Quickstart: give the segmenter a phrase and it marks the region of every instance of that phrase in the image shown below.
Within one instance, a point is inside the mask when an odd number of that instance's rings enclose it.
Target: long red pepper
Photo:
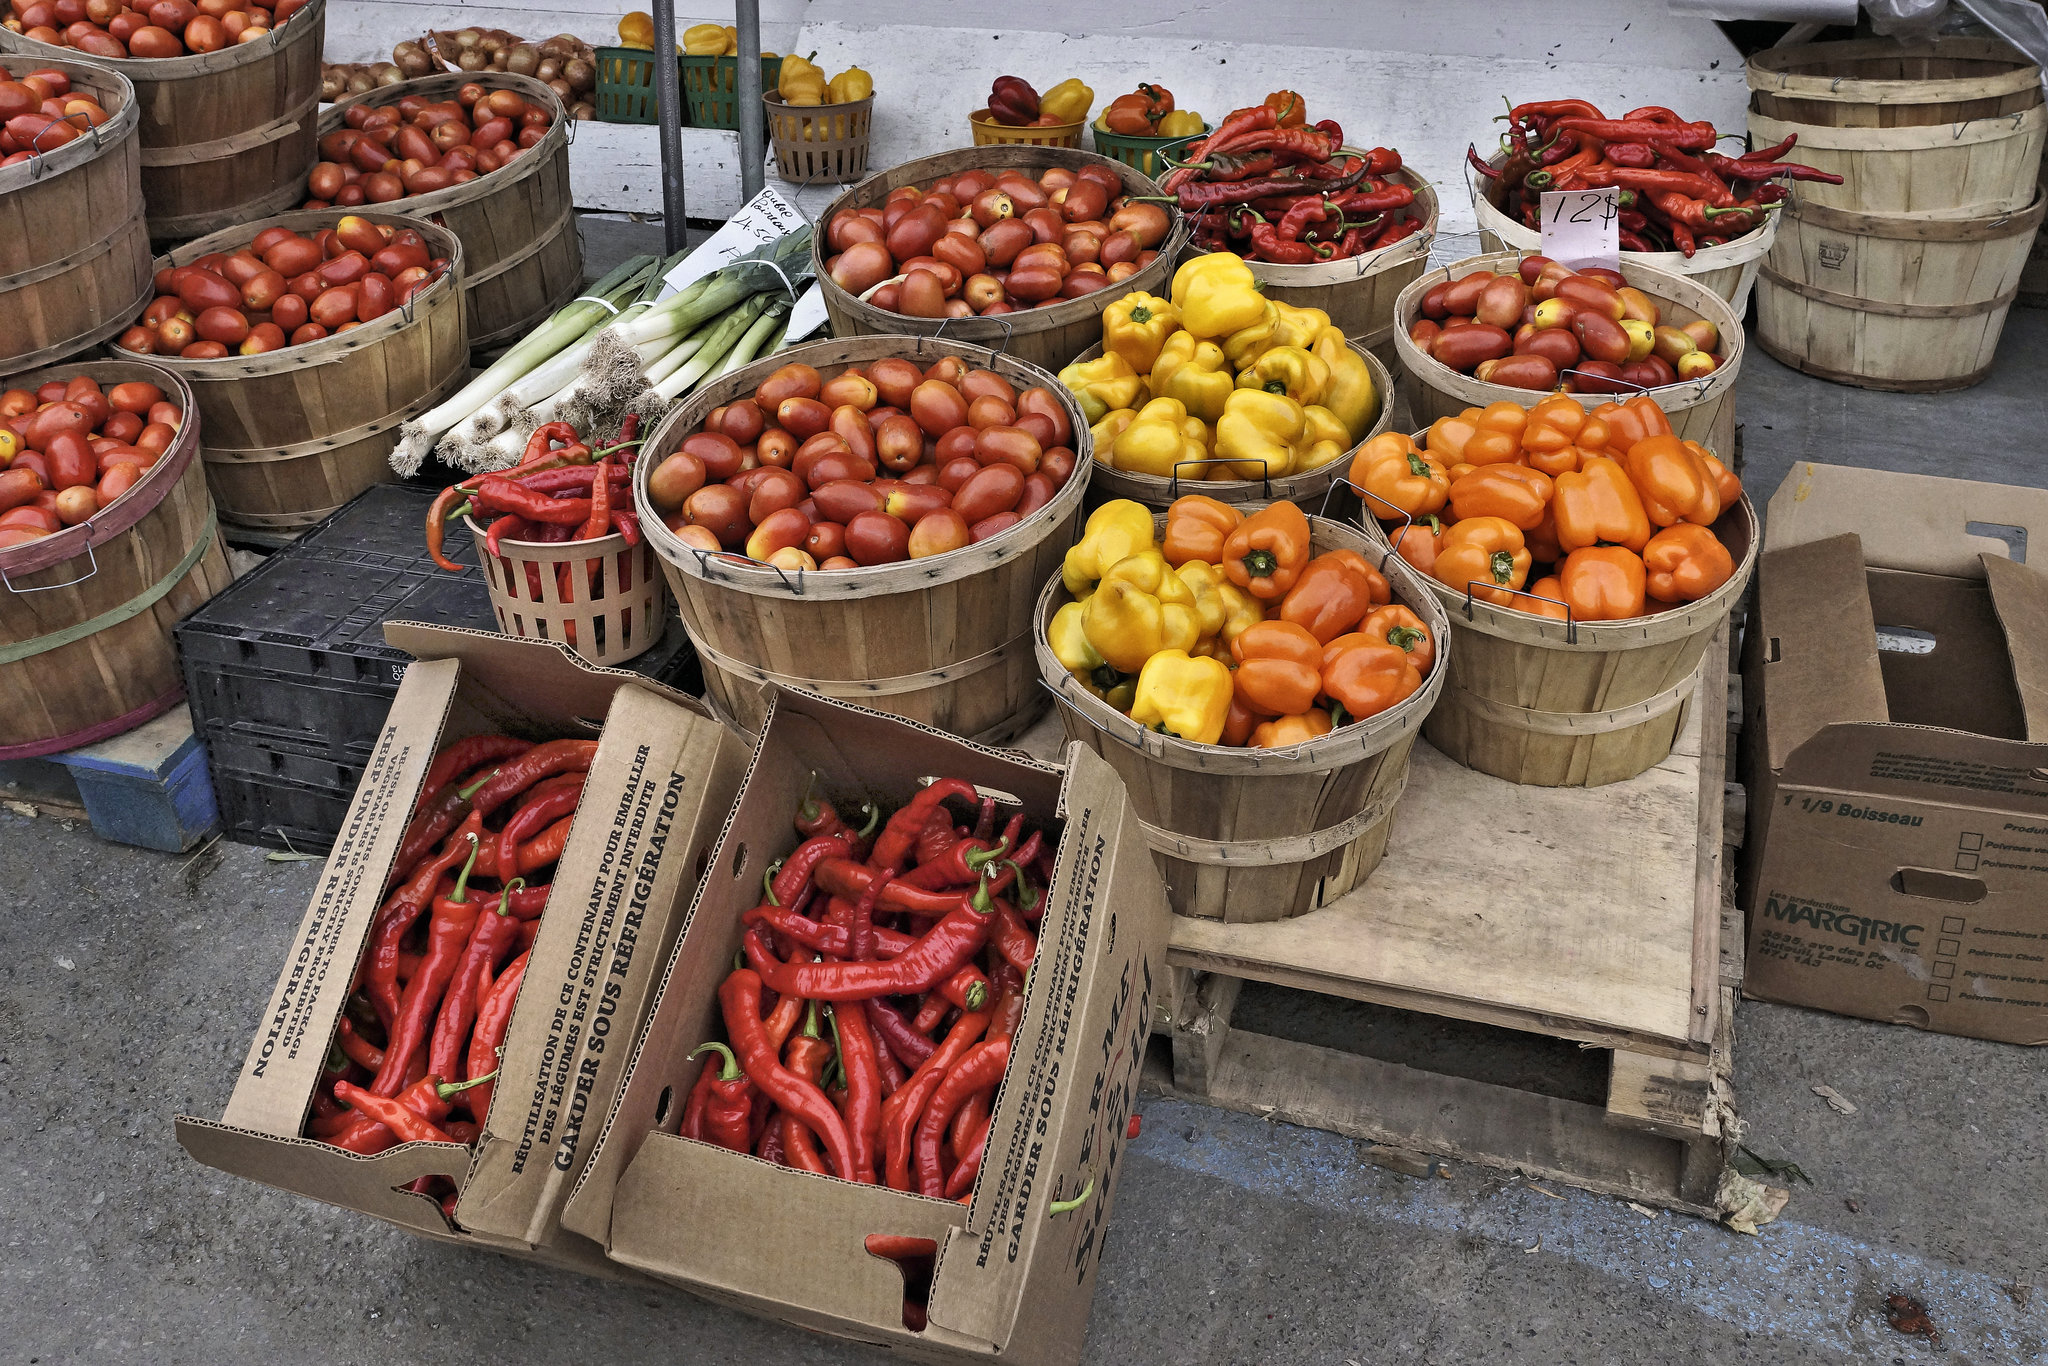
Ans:
[[[867,962],[876,958],[876,930],[874,915],[879,898],[893,879],[893,874],[885,873],[872,880],[862,894],[853,904],[853,911],[848,928],[848,959],[855,962]]]
[[[783,1064],[790,1074],[804,1082],[817,1085],[835,1052],[819,1031],[816,1003],[811,1002],[807,1011],[803,1031],[791,1039],[783,1056]],[[823,1174],[827,1166],[817,1148],[811,1129],[796,1114],[785,1111],[782,1117],[783,1143],[788,1164],[800,1170]],[[850,1179],[860,1180],[858,1163],[854,1161],[852,1166],[840,1166],[837,1174]],[[850,1160],[852,1137],[848,1134]],[[707,1109],[707,1133],[711,1116]]]
[[[894,873],[902,871],[930,814],[950,797],[973,803],[979,799],[974,785],[959,779],[940,779],[927,786],[891,817],[876,841],[868,861],[872,867]]]
[[[514,756],[533,747],[533,742],[501,734],[483,734],[462,738],[445,747],[433,760],[422,784],[421,795],[413,814],[418,814],[444,788],[459,775],[466,774],[488,762]]]
[[[893,1189],[911,1191],[910,1158],[912,1135],[932,1094],[959,1060],[976,1044],[990,1023],[989,1014],[970,1011],[957,1020],[946,1038],[903,1087],[886,1099],[883,1109],[885,1181]]]
[[[959,1106],[976,1091],[999,1082],[1008,1063],[1010,1041],[1005,1039],[979,1043],[949,1072],[933,1094],[928,1108],[919,1120],[912,1140],[916,1189],[922,1194],[939,1199],[944,1196],[945,1180],[941,1165],[940,1144]]]
[[[880,875],[876,867],[860,864],[846,858],[833,857],[822,860],[814,870],[814,879],[818,888],[830,895],[858,899]],[[911,886],[900,878],[885,888],[877,904],[880,910],[909,912],[930,916],[943,916],[959,901],[958,891],[933,891]]]
[[[698,1077],[690,1092],[683,1111],[678,1132],[683,1138],[706,1140],[706,1121],[711,1091],[721,1069],[721,1060],[716,1057],[708,1057],[701,1066]]]
[[[936,1046],[928,1036],[917,1033],[895,1008],[880,998],[871,998],[861,1003],[878,1040],[900,1062],[914,1068],[930,1057]]]
[[[709,1052],[717,1056],[706,1060],[708,1065],[722,1058],[722,1064],[709,1088],[702,1121],[704,1140],[742,1154],[751,1150],[751,1118],[755,1088],[728,1046],[710,1041],[689,1054],[690,1059]]]
[[[821,1090],[786,1071],[765,1037],[761,1012],[763,979],[750,969],[735,969],[720,986],[719,997],[730,1041],[749,1077],[780,1106],[804,1122],[821,1139],[833,1168],[842,1176],[854,1170],[850,1140],[843,1123]]]
[[[875,1181],[880,1131],[880,1108],[883,1097],[880,1070],[865,1012],[860,1004],[843,1004],[833,1006],[833,1018],[840,1045],[840,1058],[847,1082],[844,1114],[856,1166],[869,1182]]]
[[[492,983],[479,1004],[466,1062],[466,1076],[473,1081],[497,1074],[500,1063],[498,1051],[503,1043],[530,954],[522,951]],[[471,1113],[481,1122],[487,1118],[496,1083],[487,1081],[473,1095],[470,1105]]]
[[[508,910],[512,895],[523,887],[523,882],[515,878],[502,892],[494,911],[476,914],[466,948],[454,972],[438,1012],[430,1043],[428,1065],[429,1074],[445,1077],[459,1075],[466,1046],[470,1041],[482,990],[488,986],[500,958],[514,942],[520,922]]]
[[[575,811],[588,773],[563,774],[535,786],[528,799],[513,815],[499,834],[495,851],[495,866],[500,882],[508,882],[519,876],[519,844],[530,840],[550,823]]]
[[[502,769],[494,769],[459,788],[452,785],[444,788],[441,796],[412,819],[402,839],[399,852],[392,865],[392,874],[387,887],[407,879],[420,861],[453,830],[463,822],[474,798]]]
[[[794,908],[808,890],[817,865],[828,857],[848,857],[852,844],[852,832],[845,831],[809,838],[785,859],[779,871],[775,873],[769,892],[775,905]]]
[[[597,741],[557,740],[541,744],[501,766],[470,798],[473,809],[487,817],[512,799],[546,778],[562,772],[587,772],[596,755]]]
[[[986,835],[954,841],[942,855],[903,874],[901,880],[912,886],[934,891],[971,885],[978,881],[984,866],[1003,857],[1012,846],[1008,836],[993,845],[988,844]]]
[[[472,813],[449,839],[442,851],[431,861],[423,865],[389,898],[373,925],[370,950],[364,968],[364,989],[388,1038],[400,1011],[401,995],[397,977],[403,939],[432,902],[443,875],[477,849],[477,839],[482,829],[481,817]]]
[[[1005,900],[996,897],[993,901],[994,917],[990,932],[990,941],[1005,960],[1020,973],[1028,971],[1034,959],[1037,946],[1036,938],[1026,925],[1017,909]]]
[[[962,968],[987,939],[989,915],[973,909],[965,897],[957,898],[955,909],[897,958],[882,961],[831,963],[784,963],[772,954],[757,928],[749,928],[743,940],[750,966],[776,991],[796,994],[811,1000],[844,1001],[887,995],[907,995],[929,990]]]
[[[913,879],[922,868],[940,858],[961,837],[949,814],[943,810],[932,813],[916,843],[914,859],[918,867],[905,877]]]
[[[387,1042],[385,1061],[370,1089],[377,1096],[391,1097],[403,1088],[414,1053],[424,1045],[433,1015],[463,955],[474,923],[477,907],[467,899],[467,880],[475,865],[477,845],[472,836],[469,857],[449,897],[436,897],[428,932],[428,949],[420,971],[406,985],[397,1018]]]
[[[374,1073],[382,1066],[383,1051],[371,1044],[357,1033],[352,1022],[344,1016],[338,1027],[338,1040],[340,1048],[350,1061]]]
[[[949,1200],[963,1200],[972,1188],[983,1159],[989,1134],[992,1127],[992,1116],[981,1119],[978,1130],[965,1152],[960,1154],[958,1163],[946,1179],[943,1196]]]

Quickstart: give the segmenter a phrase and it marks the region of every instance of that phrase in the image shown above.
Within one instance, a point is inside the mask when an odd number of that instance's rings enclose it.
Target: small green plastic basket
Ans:
[[[600,47],[595,50],[597,74],[595,93],[596,118],[600,121],[625,124],[652,124],[658,121],[653,50],[622,47]]]
[[[679,58],[683,94],[687,105],[690,125],[702,128],[738,130],[737,57],[684,56]],[[764,92],[776,90],[782,58],[761,58],[762,88]],[[765,136],[766,112],[757,107],[754,114],[762,119]]]
[[[1180,159],[1187,144],[1206,136],[1213,130],[1206,123],[1199,133],[1170,138],[1133,136],[1109,132],[1091,120],[1089,128],[1096,152],[1128,165],[1149,178],[1159,179],[1168,169],[1161,159],[1161,153]]]

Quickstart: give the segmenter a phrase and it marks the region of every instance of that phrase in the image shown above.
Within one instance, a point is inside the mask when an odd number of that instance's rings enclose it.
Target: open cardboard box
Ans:
[[[565,1226],[598,1242],[616,1262],[753,1313],[881,1346],[918,1361],[1005,1360],[1072,1363],[1079,1357],[1162,970],[1171,916],[1142,831],[1116,773],[1082,746],[1069,746],[1065,770],[965,742],[917,724],[797,692],[777,695],[734,815],[723,834],[598,1151],[564,1213]],[[843,810],[865,796],[899,806],[925,777],[959,777],[1017,800],[1037,823],[1063,822],[1023,1018],[995,1105],[984,1166],[967,1205],[778,1167],[677,1134],[684,1100],[701,1064],[686,1057],[700,1042],[725,1036],[715,995],[741,943],[741,913],[759,902],[762,871],[797,843],[790,819],[814,779]],[[898,1265],[864,1250],[869,1234],[932,1238],[940,1247],[922,1331],[905,1327],[906,1281]]]
[[[1753,791],[1743,893],[1750,916],[1746,989],[1749,996],[1962,1035],[2026,1044],[2048,1043],[2048,575],[2024,562],[2048,552],[2048,491],[1801,463],[1772,496],[1759,575],[1759,608],[1745,640],[1745,746]]]
[[[624,670],[590,667],[558,644],[459,629],[394,623],[385,628],[388,642],[417,656],[401,686],[220,1122],[178,1116],[180,1144],[202,1164],[380,1217],[424,1235],[478,1242],[600,1272],[608,1268],[597,1249],[559,1231],[559,1213],[591,1153],[714,841],[739,785],[747,750],[694,700]],[[493,730],[533,739],[600,738],[509,1026],[499,1082],[477,1146],[410,1142],[366,1158],[300,1136],[403,834],[432,756],[457,738]],[[434,1199],[404,1189],[427,1174],[448,1176],[461,1192],[452,1225]]]

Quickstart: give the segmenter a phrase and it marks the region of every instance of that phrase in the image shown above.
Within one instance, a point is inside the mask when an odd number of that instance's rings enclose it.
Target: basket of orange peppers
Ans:
[[[1415,437],[1389,432],[1364,443],[1350,465],[1350,480],[1402,559],[1433,579],[1453,605],[1473,600],[1571,623],[1631,620],[1683,607],[1715,595],[1736,577],[1738,556],[1724,537],[1738,521],[1754,535],[1739,478],[1703,445],[1677,437],[1662,410],[1645,395],[1587,410],[1578,399],[1557,393],[1528,408],[1506,401],[1441,418]]]
[[[1401,602],[1366,539],[1283,500],[1251,512],[1203,495],[1188,495],[1173,502],[1162,518],[1135,501],[1115,500],[1096,510],[1041,602],[1042,664],[1053,682],[1059,670],[1142,728],[1196,744],[1279,749],[1294,747],[1379,717],[1426,692],[1440,666],[1444,617],[1422,592],[1410,591],[1414,606]]]

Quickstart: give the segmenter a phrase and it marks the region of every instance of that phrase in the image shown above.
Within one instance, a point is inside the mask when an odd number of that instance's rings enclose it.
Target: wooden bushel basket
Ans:
[[[315,160],[326,0],[312,0],[264,39],[174,58],[90,59],[92,65],[119,72],[133,84],[140,113],[141,188],[148,210],[148,237],[169,244],[285,210],[302,199],[305,178]],[[39,61],[78,59],[82,54],[0,29],[0,49],[26,53]]]
[[[359,208],[292,212],[214,234],[177,248],[161,264],[183,265],[213,251],[236,251],[272,225],[310,234],[349,212],[379,225],[419,230],[435,256],[448,258],[451,267],[406,305],[345,333],[267,353],[210,360],[157,356],[148,358],[188,383],[204,417],[206,475],[223,521],[272,531],[295,531],[314,524],[367,487],[394,477],[386,463],[401,424],[453,393],[466,380],[468,353],[461,306],[464,257],[456,235],[427,221]]]
[[[1723,245],[1701,247],[1689,258],[1682,252],[1629,252],[1623,259],[1673,275],[1685,276],[1727,301],[1734,316],[1743,318],[1757,274],[1778,232],[1779,213],[1771,213],[1763,225]],[[1483,247],[1490,252],[1537,253],[1541,247],[1541,232],[1526,227],[1496,206],[1468,164],[1465,172]],[[1496,154],[1491,160],[1496,166],[1505,160],[1505,154]]]
[[[900,715],[986,743],[1005,743],[1029,727],[1046,706],[1030,639],[1033,605],[1046,576],[1056,573],[1075,537],[1093,456],[1086,425],[1072,396],[1047,372],[1004,355],[941,338],[876,336],[815,343],[775,354],[701,388],[659,424],[634,463],[636,504],[643,533],[658,555],[702,664],[709,696],[740,728],[758,734],[765,713],[761,682],[797,688]],[[647,497],[647,474],[701,426],[711,409],[750,393],[780,366],[800,361],[826,376],[887,357],[905,357],[927,367],[945,355],[994,371],[1020,388],[1045,387],[1062,400],[1074,431],[1075,471],[1050,502],[996,537],[938,556],[861,569],[789,574],[735,554],[695,551],[670,532]]]
[[[592,664],[613,665],[630,660],[658,643],[666,629],[668,593],[652,549],[645,540],[630,548],[618,532],[589,541],[548,543],[500,539],[500,556],[488,553],[485,527],[472,518],[464,518],[475,542],[500,631],[506,635],[563,642]],[[562,567],[567,566],[568,594],[564,595]],[[590,570],[597,568],[597,585],[591,586]]]
[[[1246,261],[1265,296],[1278,302],[1324,310],[1346,337],[1357,341],[1390,367],[1396,363],[1392,344],[1397,300],[1404,289],[1426,270],[1438,223],[1439,199],[1433,184],[1406,167],[1387,176],[1388,182],[1404,182],[1413,188],[1417,199],[1409,211],[1424,222],[1422,230],[1398,242],[1359,256],[1319,264],[1282,265],[1259,261]]]
[[[1315,469],[1268,479],[1211,480],[1203,477],[1203,466],[1168,478],[1117,469],[1098,460],[1090,483],[1096,499],[1125,498],[1162,511],[1183,494],[1197,493],[1235,504],[1265,503],[1280,500],[1296,501],[1306,507],[1317,507],[1333,485],[1347,476],[1351,459],[1360,445],[1392,427],[1394,412],[1394,380],[1386,364],[1357,339],[1347,343],[1366,363],[1380,396],[1380,413],[1371,429],[1343,455]],[[1078,363],[1100,359],[1100,342],[1074,359]]]
[[[1750,94],[1749,132],[1756,146],[1774,145],[1792,132],[1799,136],[1790,158],[1845,177],[1844,185],[1800,181],[1795,187],[1800,203],[1862,213],[1992,214],[2022,209],[2030,202],[2048,130],[2039,68],[1999,41],[1948,38],[1929,44],[1879,39],[1764,49],[1745,64]]]
[[[1397,601],[1412,608],[1430,628],[1438,660],[1416,694],[1378,715],[1291,748],[1259,749],[1197,744],[1147,729],[1083,687],[1057,660],[1046,638],[1052,615],[1071,599],[1056,571],[1039,594],[1032,630],[1039,674],[1058,701],[1066,735],[1095,749],[1123,778],[1177,914],[1243,922],[1273,921],[1300,915],[1352,889],[1368,877],[1385,853],[1397,802],[1407,782],[1409,750],[1444,685],[1452,632],[1443,609],[1411,568],[1355,527],[1312,516],[1314,551],[1356,549],[1382,565]]]
[[[1041,171],[1054,165],[1076,170],[1089,164],[1107,167],[1118,173],[1127,195],[1159,195],[1159,186],[1130,167],[1106,157],[1064,147],[1003,144],[962,149],[910,161],[870,177],[833,201],[818,217],[811,253],[834,336],[842,338],[873,335],[936,336],[986,347],[997,347],[1013,358],[1055,373],[1091,344],[1101,341],[1101,316],[1116,299],[1133,292],[1165,293],[1181,223],[1169,208],[1172,224],[1155,260],[1125,280],[1058,305],[984,318],[924,319],[882,310],[849,294],[831,279],[823,264],[830,251],[827,235],[832,218],[841,210],[882,205],[890,191],[901,186],[921,186],[972,169]]]
[[[555,118],[544,138],[500,170],[450,188],[370,207],[429,221],[448,229],[462,242],[464,267],[462,286],[469,346],[480,351],[515,342],[580,293],[585,283],[569,178],[569,152],[574,124],[552,89],[532,78],[501,72],[454,72],[384,86],[337,102],[320,117],[320,135],[342,129],[347,108],[360,104],[382,108],[410,96],[432,101],[452,99],[463,85],[474,83],[488,90],[509,89],[553,111]]]
[[[1594,787],[1631,778],[1666,759],[1684,726],[1705,651],[1745,589],[1760,550],[1761,526],[1746,494],[1713,525],[1737,564],[1730,580],[1705,598],[1665,612],[1624,621],[1566,622],[1485,603],[1429,577],[1422,580],[1448,615],[1453,642],[1443,696],[1423,727],[1430,744],[1458,763],[1517,784]],[[1383,544],[1387,534],[1372,522]]]
[[[1718,452],[1734,449],[1734,390],[1745,346],[1743,322],[1724,299],[1695,280],[1652,269],[1623,254],[1620,269],[1626,281],[1658,302],[1662,324],[1677,326],[1704,317],[1718,329],[1720,366],[1706,377],[1644,391],[1657,402],[1681,438],[1695,440]],[[1538,391],[1482,382],[1430,358],[1408,337],[1425,293],[1443,280],[1457,279],[1482,268],[1504,273],[1530,252],[1505,252],[1471,257],[1424,274],[1404,289],[1397,304],[1395,344],[1402,366],[1413,383],[1406,390],[1415,423],[1422,427],[1441,417],[1502,400],[1529,407],[1548,395]],[[1573,394],[1589,410],[1628,395]]]
[[[43,365],[92,347],[123,330],[149,301],[153,273],[139,181],[138,112],[133,87],[120,73],[76,62],[45,63],[19,56],[0,56],[0,79],[11,79],[47,65],[64,71],[75,88],[94,95],[111,116],[105,124],[41,156],[0,170],[0,319],[0,372]]]
[[[1790,211],[1758,293],[1757,344],[1787,366],[1835,382],[1882,390],[1938,392],[1970,387],[1988,375],[2009,310],[2023,286],[2030,251],[2043,218],[2044,196],[2039,190],[2025,211],[1976,218],[1860,214],[1800,203]]]
[[[34,387],[50,380],[89,375],[106,387],[137,379],[157,385],[187,416],[172,444],[127,494],[88,521],[0,553],[0,761],[62,752],[131,730],[174,706],[184,693],[171,626],[232,581],[198,455],[202,422],[190,391],[176,375],[137,361],[77,363],[7,378],[0,387]]]

